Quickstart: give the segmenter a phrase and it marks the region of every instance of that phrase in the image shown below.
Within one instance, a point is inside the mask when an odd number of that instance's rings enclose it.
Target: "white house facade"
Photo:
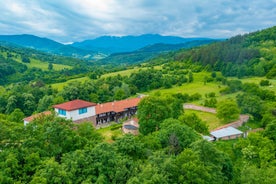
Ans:
[[[75,100],[59,104],[53,106],[55,113],[58,116],[66,119],[71,120],[75,123],[90,122],[95,126],[106,124],[112,121],[118,122],[120,119],[128,117],[129,118],[136,114],[138,104],[141,99],[139,98],[133,98],[131,99],[127,99],[119,101],[109,102],[102,104],[98,104],[82,100]],[[24,118],[24,126],[35,119],[35,118],[40,117],[40,114],[47,115],[52,113],[48,111],[39,114],[33,115],[29,117]]]
[[[60,104],[58,104],[53,106],[57,115],[66,119],[71,119],[72,121],[76,121],[88,118],[96,115],[96,111],[95,108],[96,104],[94,103],[89,102],[81,100],[75,100],[67,102]]]

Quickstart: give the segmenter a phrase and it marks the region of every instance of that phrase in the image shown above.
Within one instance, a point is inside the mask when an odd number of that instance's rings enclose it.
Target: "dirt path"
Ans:
[[[215,114],[216,113],[216,109],[215,108],[211,108],[202,106],[200,106],[192,104],[185,104],[183,105],[184,109],[198,110],[199,111],[207,112]]]
[[[249,120],[249,115],[247,115],[241,114],[238,120],[235,121],[230,123],[216,128],[215,130],[220,130],[218,129],[226,128],[230,126],[236,128],[240,127],[241,126]],[[184,109],[188,109],[200,111],[207,112],[211,113],[216,114],[216,110],[215,108],[211,108],[197,105],[191,104],[184,104],[183,107]],[[213,129],[212,131],[214,131]]]

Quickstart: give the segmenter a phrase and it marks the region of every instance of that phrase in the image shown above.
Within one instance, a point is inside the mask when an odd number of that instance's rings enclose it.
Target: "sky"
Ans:
[[[31,34],[52,39],[64,43],[80,41],[106,35],[117,36],[151,34],[155,34],[190,37],[227,38],[237,35],[255,31],[274,26],[276,25],[276,0],[7,0],[0,0],[0,35],[25,34]]]

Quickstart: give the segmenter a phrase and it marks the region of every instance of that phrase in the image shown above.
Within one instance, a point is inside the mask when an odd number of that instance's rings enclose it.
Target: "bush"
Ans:
[[[110,130],[113,130],[111,131],[116,130],[122,127],[122,124],[115,124],[111,126]]]
[[[261,80],[259,84],[261,85],[259,86],[269,86],[270,84],[269,80]]]

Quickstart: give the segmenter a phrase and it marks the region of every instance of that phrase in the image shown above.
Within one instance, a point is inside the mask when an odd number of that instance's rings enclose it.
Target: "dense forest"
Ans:
[[[0,47],[0,115],[0,183],[159,183],[276,183],[276,103],[275,88],[271,83],[275,81],[276,69],[276,55],[275,44],[276,26],[262,31],[234,37],[224,41],[204,46],[167,53],[143,63],[126,67],[132,71],[128,74],[112,74],[111,72],[122,70],[121,66],[100,66],[81,60],[51,55],[27,49],[4,45]],[[140,102],[137,115],[140,125],[140,132],[138,136],[128,135],[113,136],[112,140],[106,141],[105,137],[89,123],[77,124],[54,115],[42,117],[24,127],[22,121],[24,117],[47,110],[52,110],[52,105],[75,99],[81,99],[98,103],[124,99],[134,96],[138,93],[151,94]],[[257,128],[262,131],[250,133],[247,138],[225,141],[208,142],[201,137],[209,133],[208,125],[195,114],[187,114],[183,108],[183,103],[190,102],[219,109],[234,104],[237,114],[241,113],[250,115],[250,121],[241,129]],[[86,76],[85,80],[71,82],[58,89],[53,87],[55,83]],[[47,63],[46,70],[28,64],[36,60]],[[224,114],[220,117],[225,124],[232,119],[231,115]],[[259,77],[261,82],[243,82],[250,77]],[[189,92],[186,86],[199,86],[200,91]],[[56,64],[61,64],[70,68],[55,69]],[[212,85],[216,91],[203,91]],[[115,124],[113,129],[120,129],[121,124]],[[161,93],[170,89],[176,89],[169,93]]]
[[[42,81],[48,84],[65,81],[70,79],[79,77],[95,72],[100,75],[106,71],[112,71],[112,68],[107,66],[103,67],[96,65],[92,62],[90,62],[74,58],[48,54],[32,49],[21,47],[10,43],[4,42],[0,42],[0,85],[5,85],[13,83],[27,83],[33,81]]]
[[[276,27],[272,27],[264,30],[248,34],[235,36],[225,41],[215,43],[197,48],[193,48],[187,51],[188,50],[179,51],[175,53],[170,53],[166,56],[162,56],[162,58],[157,58],[152,60],[153,63],[159,63],[171,61],[181,61],[185,62],[189,61],[194,63],[197,62],[205,66],[208,70],[221,71],[224,76],[236,76],[240,77],[251,76],[263,76],[265,75],[269,78],[274,78],[276,74],[275,71],[276,55],[275,44]]]

